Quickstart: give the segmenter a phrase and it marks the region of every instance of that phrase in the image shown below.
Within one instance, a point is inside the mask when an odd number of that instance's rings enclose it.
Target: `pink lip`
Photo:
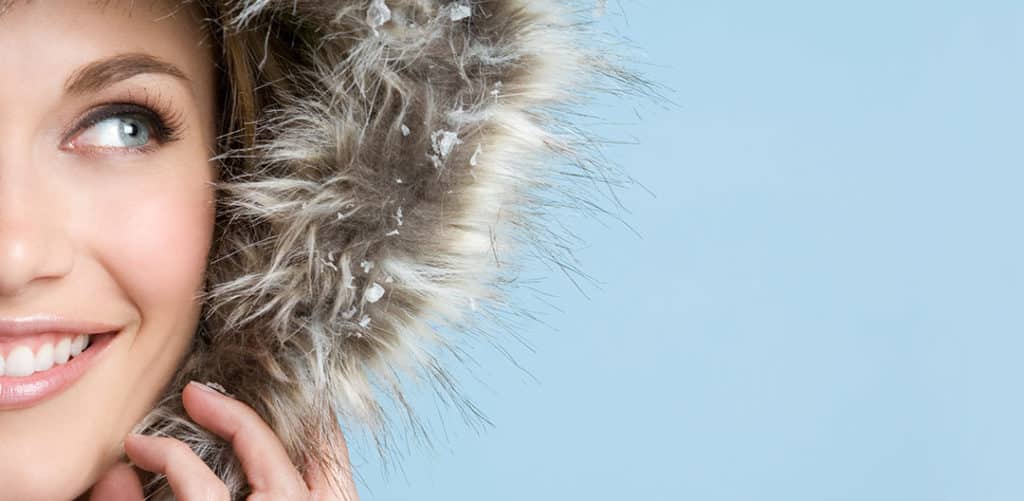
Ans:
[[[120,328],[115,325],[97,322],[72,320],[53,315],[38,315],[29,317],[11,318],[0,318],[0,337],[11,337],[28,336],[46,333],[91,334],[115,331]]]
[[[24,377],[0,376],[0,411],[31,407],[63,391],[76,381],[105,354],[118,332],[110,332],[93,335],[89,347],[78,356],[69,360],[64,366],[56,364],[50,369]]]

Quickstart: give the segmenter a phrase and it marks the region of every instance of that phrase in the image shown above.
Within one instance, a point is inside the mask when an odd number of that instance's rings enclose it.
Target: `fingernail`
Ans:
[[[135,465],[134,461],[131,456],[129,456],[125,447],[126,442],[133,439],[136,443],[135,449],[137,454],[139,446],[145,447],[147,442],[151,437],[142,434],[134,433],[129,433],[121,443],[120,457],[119,460],[126,463],[131,466]]]
[[[225,388],[219,384],[214,382],[208,382],[204,384],[194,380],[190,380],[189,384],[192,384],[204,391],[217,394],[226,396],[231,398],[235,398],[233,394],[227,392]]]
[[[130,433],[120,442],[120,451],[122,455],[127,455],[125,447],[126,443],[130,440],[136,441],[138,443],[140,440],[145,443],[147,436],[135,433]]]

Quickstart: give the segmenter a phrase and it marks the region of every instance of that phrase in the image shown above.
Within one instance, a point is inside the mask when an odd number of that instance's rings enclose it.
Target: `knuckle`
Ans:
[[[198,494],[198,498],[203,501],[231,501],[231,494],[227,486],[222,482],[216,481],[214,482],[210,482],[203,486],[201,490]]]
[[[254,409],[243,403],[239,402],[235,407],[235,411],[230,418],[230,426],[236,434],[246,434],[250,433],[254,427],[263,422],[263,420]]]
[[[288,488],[282,488],[274,499],[285,499],[301,501],[311,499],[308,490],[303,488],[301,489],[297,486],[293,486]]]
[[[209,488],[205,488],[200,492],[195,494],[197,500],[204,501],[230,501],[230,494],[226,487],[211,487]]]
[[[169,456],[179,460],[194,455],[193,450],[186,444],[180,440],[168,439],[167,446]]]

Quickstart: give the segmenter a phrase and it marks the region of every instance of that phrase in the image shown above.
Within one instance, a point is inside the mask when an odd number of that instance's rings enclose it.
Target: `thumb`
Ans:
[[[144,497],[141,482],[131,465],[123,462],[117,462],[111,469],[107,471],[95,485],[91,488],[89,501],[142,501]]]

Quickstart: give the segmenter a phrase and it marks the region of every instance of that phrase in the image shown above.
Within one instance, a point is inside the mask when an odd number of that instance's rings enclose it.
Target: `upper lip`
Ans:
[[[57,315],[35,315],[23,317],[0,317],[0,337],[13,337],[30,336],[44,333],[93,334],[110,332],[120,329],[116,325],[103,322],[73,319]]]

